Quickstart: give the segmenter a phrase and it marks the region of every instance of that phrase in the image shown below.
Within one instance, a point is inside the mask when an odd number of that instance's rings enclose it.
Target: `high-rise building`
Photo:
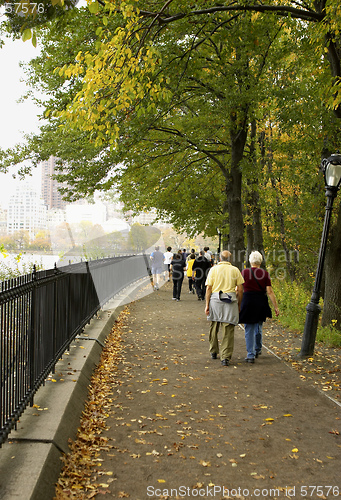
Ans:
[[[58,188],[63,185],[52,177],[56,172],[56,158],[52,155],[48,160],[41,163],[41,193],[45,203],[48,209],[64,209],[67,203],[63,200]]]
[[[17,187],[14,195],[12,195],[9,202],[7,218],[7,231],[9,235],[19,231],[24,231],[28,233],[30,240],[33,240],[36,234],[39,230],[46,229],[47,225],[47,207],[35,188],[28,183]]]
[[[7,208],[6,210],[4,209],[0,206],[0,235],[5,235],[7,232]]]

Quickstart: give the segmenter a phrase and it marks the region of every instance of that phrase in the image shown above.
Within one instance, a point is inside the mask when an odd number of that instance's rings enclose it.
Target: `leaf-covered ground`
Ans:
[[[219,360],[211,360],[208,354],[208,324],[204,312],[204,304],[189,293],[185,282],[181,302],[171,301],[171,284],[165,284],[160,291],[145,296],[128,306],[120,316],[107,340],[100,364],[94,374],[77,439],[70,444],[70,452],[64,459],[64,467],[56,488],[56,500],[100,498],[130,498],[134,500],[186,498],[247,498],[261,490],[260,498],[302,498],[296,494],[307,486],[309,498],[334,498],[341,488],[339,469],[341,454],[340,423],[341,409],[337,402],[340,395],[340,352],[317,346],[317,354],[312,360],[298,361],[295,356],[299,345],[298,335],[283,331],[278,322],[267,322],[264,331],[265,349],[254,365],[245,364],[244,332],[236,328],[234,356],[230,367],[222,367]]]
[[[291,332],[282,328],[279,322],[272,322],[267,323],[264,337],[264,342],[268,349],[282,359],[291,365],[300,375],[301,379],[310,381],[332,398],[333,398],[341,403],[341,348],[328,348],[322,343],[316,343],[314,356],[307,359],[300,359],[298,355],[300,351],[302,334],[298,332]]]

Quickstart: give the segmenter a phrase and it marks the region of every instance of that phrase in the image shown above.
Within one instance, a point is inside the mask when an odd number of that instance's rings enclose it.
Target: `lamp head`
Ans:
[[[339,189],[341,182],[341,154],[333,154],[326,159],[323,159],[321,163],[321,167],[323,171],[324,175],[325,183],[326,187],[333,188],[337,190]]]

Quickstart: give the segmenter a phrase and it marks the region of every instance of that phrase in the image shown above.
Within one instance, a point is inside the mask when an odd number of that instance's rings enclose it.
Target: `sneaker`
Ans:
[[[221,365],[224,366],[229,366],[229,359],[226,358],[226,359],[221,360]]]
[[[255,361],[255,359],[253,358],[245,358],[245,362],[248,363],[249,363],[253,364]]]
[[[173,297],[172,300],[177,300],[176,297]]]
[[[211,354],[211,359],[217,359],[217,353],[213,352]]]
[[[260,356],[262,353],[263,352],[260,351],[256,352],[255,356],[257,359],[259,355]]]

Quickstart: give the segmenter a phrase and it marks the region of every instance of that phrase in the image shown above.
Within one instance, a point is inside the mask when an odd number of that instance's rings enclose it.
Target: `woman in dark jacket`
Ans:
[[[262,325],[267,317],[272,318],[272,313],[268,301],[268,296],[274,307],[276,316],[280,315],[275,295],[272,288],[269,273],[260,267],[263,259],[262,255],[259,251],[255,251],[250,254],[249,260],[252,268],[243,269],[242,273],[244,280],[244,290],[239,319],[239,323],[244,323],[247,355],[245,362],[254,363],[255,359],[261,354],[262,344]]]

